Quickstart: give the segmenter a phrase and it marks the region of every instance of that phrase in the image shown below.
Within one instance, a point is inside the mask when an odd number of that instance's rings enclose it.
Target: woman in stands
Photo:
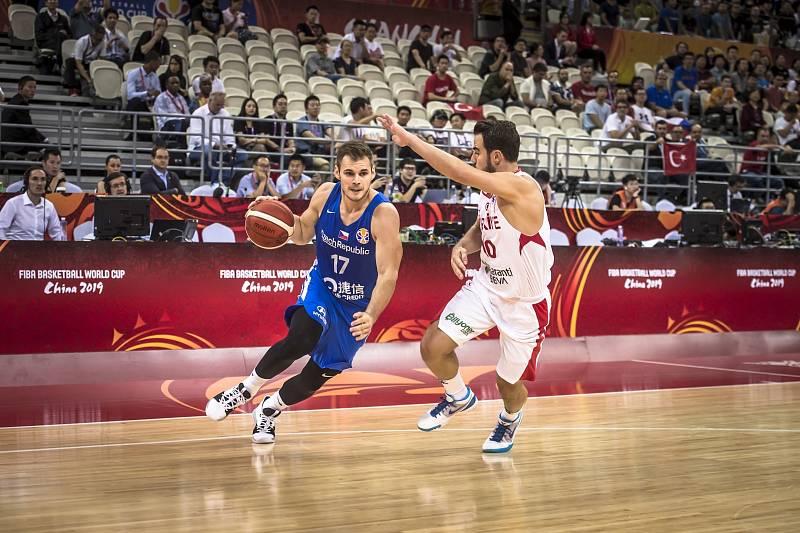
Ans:
[[[265,122],[257,121],[260,118],[258,104],[253,98],[247,98],[243,103],[239,114],[240,120],[236,120],[233,127],[238,147],[243,150],[250,152],[256,152],[263,153],[267,151],[266,146],[267,131]]]
[[[577,35],[578,57],[593,60],[595,69],[602,73],[606,72],[606,56],[604,52],[597,44],[597,38],[596,33],[591,22],[591,13],[585,12],[582,16],[579,30]]]
[[[340,57],[334,60],[334,65],[339,75],[353,79],[357,79],[356,70],[358,64],[356,60],[352,58],[353,44],[350,40],[343,40],[341,43],[341,53]]]
[[[175,76],[179,79],[180,85],[180,89],[179,91],[183,97],[188,99],[187,85],[187,81],[184,75],[183,58],[178,55],[172,55],[170,57],[167,70],[160,75],[159,79],[162,91],[166,91],[167,81],[171,76]]]
[[[541,63],[547,66],[547,64],[543,56],[544,52],[544,48],[542,44],[537,42],[530,44],[529,54],[526,59],[528,67],[532,73],[533,68],[536,64]]]

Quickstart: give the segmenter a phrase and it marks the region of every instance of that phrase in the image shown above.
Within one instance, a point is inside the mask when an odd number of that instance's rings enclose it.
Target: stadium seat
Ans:
[[[371,103],[373,108],[374,113],[379,115],[386,114],[392,116],[396,116],[397,111],[397,107],[394,102],[390,99],[377,98],[371,99]]]
[[[189,33],[187,25],[180,20],[171,17],[167,19],[167,32],[173,32],[181,35],[184,40],[188,39]]]
[[[390,83],[394,98],[399,104],[401,100],[411,100],[419,103],[420,97],[419,92],[414,86],[409,83],[403,82],[397,82],[395,83]]]
[[[19,41],[20,43],[31,44],[35,40],[34,24],[37,14],[36,10],[26,5],[18,4],[13,4],[8,6],[8,11],[11,33],[15,41]]]
[[[271,41],[276,48],[280,44],[288,44],[298,52],[298,44],[297,38],[294,33],[287,29],[283,28],[272,28],[270,32]]]
[[[223,53],[219,55],[220,63],[220,71],[221,73],[234,71],[242,75],[246,78],[249,74],[249,67],[243,58],[237,54],[227,53]]]
[[[214,189],[209,184],[205,184],[195,188],[191,191],[190,191],[189,195],[194,196],[213,196]]]
[[[268,43],[264,42],[260,40],[250,40],[245,43],[245,50],[248,58],[255,56],[260,56],[267,57],[271,59],[273,58],[272,50]]]
[[[316,51],[315,45],[311,44],[305,44],[300,47],[300,51],[301,59],[302,63],[305,64],[308,58],[308,56]]]
[[[506,118],[505,114],[501,108],[490,104],[485,104],[482,106],[484,117],[488,118],[492,116],[499,120],[505,120]]]
[[[261,90],[269,91],[276,95],[280,90],[279,85],[273,76],[259,72],[252,72],[249,77],[250,81],[250,87],[253,92]]]
[[[233,230],[228,226],[218,223],[212,223],[202,230],[202,242],[226,242],[230,243],[235,242],[235,235]]]
[[[277,61],[277,69],[279,78],[287,76],[293,76],[305,79],[306,75],[305,68],[301,65],[293,60],[285,58],[279,58]]]
[[[569,240],[566,234],[559,230],[551,228],[550,233],[550,240],[551,246],[570,246]]]
[[[136,15],[131,18],[130,23],[132,31],[138,31],[143,32],[152,30],[154,24],[153,17],[141,15]]]
[[[606,198],[598,197],[593,200],[590,204],[589,208],[595,210],[606,210],[608,206],[608,201]]]
[[[302,94],[307,97],[310,93],[309,87],[307,83],[304,79],[291,75],[285,75],[280,78],[279,83],[282,92],[286,93],[293,92]]]
[[[228,53],[238,55],[243,61],[246,59],[247,55],[246,51],[243,45],[236,39],[225,37],[220,37],[217,42],[217,46],[220,57],[222,59],[221,55]]]
[[[453,67],[454,72],[460,77],[465,73],[477,74],[477,68],[472,62],[467,59],[463,61],[457,62]]]
[[[319,95],[320,101],[320,113],[327,113],[334,114],[339,116],[343,116],[346,114],[342,105],[337,98],[329,95]]]
[[[396,67],[391,67],[387,66],[384,70],[384,74],[385,80],[388,85],[393,88],[396,83],[400,82],[411,83],[410,77],[404,69]]]
[[[308,83],[311,94],[314,94],[319,97],[323,95],[334,96],[332,97],[338,98],[337,86],[331,80],[326,77],[318,76],[313,76],[309,79]]]
[[[556,120],[552,113],[549,110],[540,108],[533,108],[530,113],[534,126],[541,131],[546,127],[556,127]]]
[[[393,95],[391,90],[384,81],[369,80],[365,82],[365,89],[370,100],[377,99],[384,99],[393,100]]]
[[[676,208],[675,204],[668,200],[662,199],[657,202],[655,206],[655,211],[664,211],[675,212]]]
[[[596,230],[592,228],[585,228],[576,233],[576,244],[579,246],[603,246],[601,234]]]
[[[255,34],[259,42],[260,41],[269,44],[273,43],[272,42],[270,35],[264,28],[258,26],[250,25],[249,24],[248,29],[254,34]]]
[[[453,111],[451,107],[447,104],[443,102],[437,101],[431,101],[426,104],[426,114],[429,121],[436,110],[444,110],[449,117]]]
[[[223,72],[220,78],[222,81],[227,92],[231,89],[236,89],[249,96],[252,90],[250,80],[239,72],[231,71],[227,72]]]
[[[188,36],[187,42],[190,52],[199,52],[203,53],[207,56],[209,55],[216,56],[218,52],[216,45],[213,40],[203,35],[195,35],[197,34]]]
[[[288,44],[284,42],[276,42],[273,46],[273,55],[276,61],[283,58],[296,60],[298,64],[301,64],[301,56],[299,51],[295,45]]]
[[[250,56],[248,59],[248,65],[250,73],[257,73],[267,75],[276,80],[278,76],[278,71],[276,66],[272,60],[266,57],[260,56]]]
[[[516,124],[518,128],[522,125],[533,126],[531,118],[526,109],[518,107],[512,106],[506,109],[506,115],[508,119]]]
[[[357,75],[364,80],[384,81],[384,75],[380,68],[374,65],[366,64],[362,64],[357,67]]]
[[[366,93],[363,82],[350,79],[345,78],[337,80],[337,91],[341,99],[345,97],[356,97],[354,96],[366,97]]]
[[[424,121],[429,124],[427,120],[427,113],[425,109],[419,102],[412,100],[398,100],[398,106],[405,105],[411,109],[412,120],[415,119]]]

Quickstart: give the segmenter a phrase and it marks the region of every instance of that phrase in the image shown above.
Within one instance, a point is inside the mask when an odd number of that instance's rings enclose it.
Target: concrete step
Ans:
[[[34,55],[32,51],[12,49],[10,47],[6,47],[6,49],[0,48],[0,64],[27,64],[32,66],[34,62]]]
[[[46,83],[39,83],[37,79],[37,95],[58,95],[67,96],[62,86]],[[0,83],[0,87],[8,98],[17,93],[17,83],[4,81]]]

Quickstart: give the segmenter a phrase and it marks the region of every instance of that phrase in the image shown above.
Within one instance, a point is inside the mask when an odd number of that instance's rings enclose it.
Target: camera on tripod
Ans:
[[[558,169],[556,175],[556,180],[552,187],[555,192],[565,193],[562,202],[562,207],[571,207],[582,208],[583,204],[580,193],[581,192],[580,177],[575,175],[564,175],[563,169]],[[589,179],[587,171],[584,168],[584,180],[588,181]]]

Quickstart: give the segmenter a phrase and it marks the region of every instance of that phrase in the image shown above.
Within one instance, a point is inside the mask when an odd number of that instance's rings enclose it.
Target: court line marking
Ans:
[[[632,362],[669,366],[710,370],[713,370],[727,372],[742,373],[762,375],[772,376],[789,377],[800,379],[800,374],[792,374],[776,373],[757,371],[706,366],[698,365],[675,363],[656,361],[634,359]]]
[[[528,400],[533,401],[562,397],[595,396],[606,395],[646,393],[656,393],[674,391],[684,391],[738,387],[748,387],[770,385],[783,385],[792,384],[798,382],[784,381],[779,382],[771,381],[757,383],[730,384],[692,387],[679,387],[660,389],[643,389],[586,393],[572,393],[541,396],[529,396]],[[6,426],[0,427],[0,431],[37,428],[49,428],[67,426],[78,426],[108,424],[126,424],[140,422],[154,422],[176,420],[191,420],[207,417],[204,415],[117,420],[29,425],[21,426]],[[309,409],[300,409],[289,411],[295,413],[329,411],[380,409],[407,407],[430,407],[432,402],[420,403],[398,404],[389,405],[344,407]],[[227,418],[238,417],[252,417],[251,412],[230,414]],[[483,403],[494,402],[501,402],[500,398],[494,399],[478,400]],[[642,363],[652,362],[643,360],[633,360]],[[800,375],[791,375],[795,377],[800,383]]]
[[[779,433],[800,434],[800,429],[772,428],[726,428],[704,427],[629,427],[599,426],[543,426],[528,428],[519,428],[519,432],[576,431],[645,431],[656,432],[660,431],[675,432],[728,432],[751,433]],[[71,446],[6,450],[0,451],[0,455],[41,452],[122,447],[157,445],[168,445],[251,438],[251,435],[242,434],[184,439],[79,445]],[[409,433],[422,434],[421,430],[414,428],[401,429],[341,430],[334,431],[302,432],[291,432],[281,433],[282,438],[302,436],[377,434],[381,433],[386,434]],[[480,432],[485,433],[489,430],[485,427],[480,428],[449,428],[440,430],[444,432]]]

